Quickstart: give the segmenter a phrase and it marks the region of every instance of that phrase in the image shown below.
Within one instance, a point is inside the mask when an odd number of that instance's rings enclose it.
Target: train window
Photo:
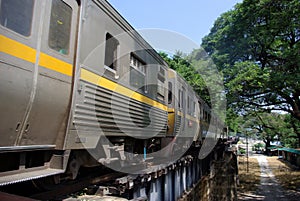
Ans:
[[[186,92],[185,88],[183,88],[182,95],[182,105],[183,111],[186,111],[186,102],[185,95],[186,97]]]
[[[25,36],[29,36],[31,33],[32,20],[33,14],[33,10],[34,0],[2,0],[1,2],[0,0],[1,5],[0,12],[0,21],[1,25],[18,33]]]
[[[168,82],[168,104],[171,104],[173,100],[171,99],[173,99],[172,96],[173,87],[171,82]]]
[[[203,117],[203,113],[202,104],[199,100],[198,102],[199,106],[199,114],[200,112],[199,116],[201,120]]]
[[[157,77],[158,75],[157,88],[157,96],[158,100],[164,101],[165,97],[165,93],[164,95],[165,89],[164,85],[165,81],[165,70],[161,67],[160,66],[158,74]]]
[[[178,93],[178,107],[181,108],[182,106],[182,92],[179,88]]]
[[[207,111],[204,111],[204,119],[203,117],[204,121],[208,122],[208,115]]]
[[[140,72],[144,75],[145,75],[146,71],[146,69],[145,62],[141,61],[141,59],[137,58],[138,57],[132,54],[130,56],[130,66],[134,68]]]
[[[187,113],[190,114],[191,114],[190,100],[190,98],[188,95],[187,100]]]
[[[52,5],[50,23],[48,44],[51,49],[55,50],[60,53],[65,55],[69,54],[69,48],[70,38],[71,28],[72,12],[72,8],[61,0],[52,0]]]
[[[196,116],[196,110],[195,112],[196,106],[196,104],[193,100],[192,105],[192,115],[195,116]]]
[[[144,62],[143,62],[134,55],[132,53],[130,56],[130,84],[135,87],[139,88],[143,88],[144,91],[145,89],[145,81],[146,67]]]
[[[105,66],[106,66],[114,70],[115,71],[117,70],[118,48],[119,44],[118,40],[111,35],[112,34],[107,33],[106,36],[105,53]]]

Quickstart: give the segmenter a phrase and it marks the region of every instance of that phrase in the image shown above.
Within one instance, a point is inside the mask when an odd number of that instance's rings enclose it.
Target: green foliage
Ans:
[[[196,49],[189,55],[184,55],[178,51],[173,57],[169,57],[165,54],[161,53],[171,68],[177,71],[209,105],[215,105],[218,109],[224,105],[216,100],[224,100],[224,93],[226,93],[228,106],[226,123],[234,133],[245,133],[245,128],[250,128],[252,133],[259,134],[265,141],[267,145],[274,139],[280,139],[286,146],[295,147],[299,146],[300,138],[300,41],[300,0],[245,0],[241,3],[236,5],[234,9],[221,15],[215,22],[210,32],[203,40],[202,45],[204,49]],[[225,90],[218,86],[223,86],[223,79],[221,79],[217,70],[224,74]],[[272,113],[277,110],[289,113],[285,115]]]
[[[235,119],[237,123],[236,130],[240,133],[247,133],[247,135],[253,137],[257,136],[261,139],[266,143],[266,147],[268,147],[272,141],[281,141],[282,145],[286,147],[296,148],[299,147],[298,138],[296,133],[291,126],[291,120],[296,120],[289,114],[267,113],[263,112],[257,113],[259,112],[254,112],[243,117],[238,115]],[[300,129],[300,124],[297,120],[295,121],[299,123],[295,127],[296,129]],[[230,126],[232,124],[227,124]],[[228,116],[229,118],[232,116]]]
[[[208,90],[206,86],[206,84],[204,80],[196,69],[191,63],[188,59],[190,59],[188,57],[183,55],[179,52],[175,55],[173,57],[169,57],[166,53],[160,52],[160,54],[164,60],[168,63],[169,67],[173,69],[179,73],[189,84],[194,90],[206,103],[210,104],[210,100]]]
[[[241,3],[236,5],[234,9],[221,15],[215,22],[213,27],[208,35],[203,39],[202,46],[212,58],[218,69],[224,73],[228,105],[234,111],[239,114],[245,115],[254,111],[265,113],[278,110],[287,112],[294,119],[298,122],[300,121],[300,16],[300,0],[245,0]],[[295,123],[289,121],[290,128],[293,127],[292,131],[293,135],[297,134],[299,143],[300,139],[300,130],[295,128]],[[263,128],[266,134],[272,133],[270,128]],[[233,129],[236,129],[234,125],[235,120],[227,121],[233,125]]]
[[[254,148],[255,150],[259,150],[264,147],[264,144],[262,143],[256,143],[255,145],[254,143]]]
[[[238,154],[246,154],[246,150],[242,148],[239,148],[238,152],[240,153]]]
[[[212,108],[214,113],[219,116],[221,120],[225,121],[225,115],[226,101],[223,82],[223,76],[217,71],[216,67],[213,62],[203,49],[198,49],[193,51],[190,55],[186,56],[179,52],[178,52],[170,58],[166,53],[160,53],[161,57],[168,63],[169,67],[177,71],[188,83],[198,95],[200,97]]]

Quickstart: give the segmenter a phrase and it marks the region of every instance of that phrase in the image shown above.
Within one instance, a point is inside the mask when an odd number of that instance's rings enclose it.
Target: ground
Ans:
[[[282,160],[279,160],[277,156],[273,157],[269,157],[262,155],[255,155],[248,158],[248,164],[246,157],[239,157],[239,175],[238,196],[238,200],[242,201],[243,200],[253,201],[253,200],[276,201],[298,201],[300,196],[300,171],[296,169],[292,166]],[[248,171],[246,170],[248,165]]]

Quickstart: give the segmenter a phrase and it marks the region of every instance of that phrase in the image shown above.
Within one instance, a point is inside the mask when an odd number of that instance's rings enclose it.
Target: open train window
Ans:
[[[173,100],[171,99],[173,99],[172,95],[173,87],[171,82],[168,82],[168,104],[171,104]]]
[[[192,102],[192,108],[191,112],[192,110],[192,114],[195,118],[196,114],[196,110],[195,112],[196,108],[196,104],[193,100]]]
[[[187,113],[190,114],[191,114],[191,106],[190,101],[191,103],[190,96],[188,96],[187,99]]]
[[[136,56],[133,54],[131,54],[130,57],[130,84],[135,87],[139,88],[143,88],[143,90],[147,90],[145,88],[146,67],[144,62]]]
[[[203,118],[205,122],[209,123],[208,122],[208,112],[206,111],[204,111],[204,118]]]
[[[53,0],[52,2],[51,15],[50,22],[49,35],[49,39],[48,44],[51,49],[55,50],[60,53],[65,55],[69,54],[70,37],[71,31],[72,9],[72,8],[61,0]]]
[[[159,67],[158,75],[156,76],[158,76],[157,87],[157,96],[158,100],[162,101],[162,103],[165,99],[165,93],[164,95],[165,89],[164,85],[165,81],[165,70],[161,67]]]
[[[105,52],[105,66],[109,67],[115,73],[117,69],[118,50],[119,43],[117,39],[110,34],[108,32],[106,35]]]
[[[198,102],[199,106],[199,114],[200,112],[199,116],[201,120],[203,117],[203,111],[202,104],[199,100]]]
[[[182,92],[179,88],[178,93],[178,107],[181,108],[182,106]]]
[[[20,34],[24,36],[28,36],[31,34],[31,30],[33,14],[33,10],[34,0],[1,0],[0,3],[0,21],[1,25]]]
[[[186,94],[186,90],[187,89],[183,88],[182,93],[182,106],[184,113],[186,110],[186,98],[185,100]]]

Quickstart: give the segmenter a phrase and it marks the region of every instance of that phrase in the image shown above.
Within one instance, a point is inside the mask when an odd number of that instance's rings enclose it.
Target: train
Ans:
[[[0,109],[1,113],[0,126],[0,186],[41,178],[49,177],[75,179],[81,167],[92,167],[116,162],[146,160],[147,157],[160,151],[166,157],[173,155],[179,150],[193,146],[199,146],[207,135],[209,125],[213,125],[217,137],[225,136],[223,122],[212,112],[210,108],[177,72],[169,68],[167,64],[143,37],[105,0],[0,0]]]

